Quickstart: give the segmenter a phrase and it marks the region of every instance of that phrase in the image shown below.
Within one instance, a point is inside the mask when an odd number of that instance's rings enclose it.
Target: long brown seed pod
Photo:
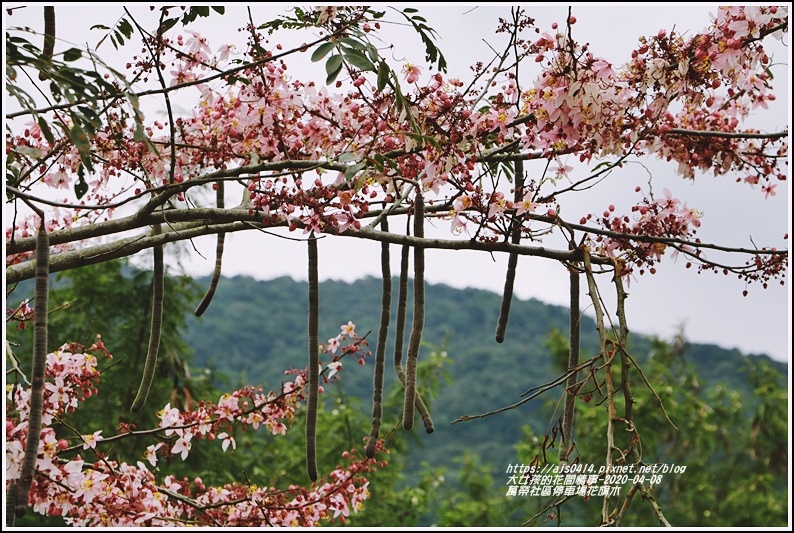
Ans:
[[[222,262],[225,240],[225,232],[219,232],[217,235],[216,252],[216,258],[215,265],[209,287],[202,300],[195,310],[194,314],[198,317],[202,316],[210,304],[216,291],[222,272]],[[219,209],[224,208],[224,181],[219,181],[216,185],[216,204]]]
[[[414,281],[413,320],[407,355],[404,405],[403,414],[403,428],[410,431],[413,426],[414,412],[416,397],[416,379],[417,363],[424,323],[424,247],[418,244],[414,249]],[[414,236],[419,239],[424,238],[424,203],[421,191],[416,192],[414,210]]]
[[[306,461],[308,475],[311,481],[316,481],[318,475],[316,453],[316,430],[318,406],[319,382],[319,293],[317,240],[313,232],[308,240],[308,261],[309,265],[308,276],[308,299],[309,303],[308,322],[309,377],[308,404],[306,426]]]
[[[402,367],[402,361],[405,327],[407,311],[408,275],[410,248],[409,244],[403,244],[401,254],[400,274],[398,292],[398,299],[396,319],[396,330],[394,352],[394,366],[395,372],[400,376],[400,380],[404,385],[404,371]]]
[[[381,242],[381,251],[382,289],[381,313],[377,344],[373,392],[372,426],[371,431],[366,447],[366,456],[370,458],[374,457],[377,441],[380,433],[382,414],[382,402],[386,346],[391,312],[391,295],[392,291],[391,280],[389,243]],[[387,218],[384,218],[381,223],[381,230],[385,232],[389,231]]]
[[[10,481],[7,489],[5,506],[6,520],[6,527],[13,527],[15,522],[16,515],[15,510],[17,499],[18,490],[17,489],[17,481]]]
[[[580,273],[571,267],[570,272],[570,304],[569,327],[569,357],[567,371],[571,371],[579,366],[580,352]],[[572,434],[573,430],[576,393],[577,372],[571,372],[566,382],[566,394],[562,422],[562,443],[559,450],[559,459],[561,463],[568,461],[573,448]]]
[[[395,372],[401,384],[405,387],[405,372],[402,366],[402,357],[407,309],[408,279],[408,270],[409,264],[410,246],[403,244],[401,256],[401,269],[399,281],[398,300],[398,306],[396,320],[396,328],[394,355],[394,366]],[[430,434],[434,432],[434,425],[428,409],[425,404],[419,392],[417,390],[416,395],[415,407],[422,418],[426,433]]]
[[[148,397],[155,374],[162,331],[165,268],[164,267],[163,246],[158,245],[153,248],[154,255],[152,312],[149,344],[144,369],[143,377],[136,396],[131,407],[133,414],[141,411]],[[154,233],[159,233],[159,225],[155,227]]]
[[[53,58],[54,50],[56,26],[55,11],[54,6],[44,6],[44,36],[43,55],[49,58]]]
[[[518,254],[511,252],[509,256],[502,301],[496,331],[495,338],[498,343],[502,343],[504,341],[513,294],[514,284],[517,266]],[[523,199],[524,175],[523,160],[515,160],[514,195],[514,204],[518,205]],[[521,224],[514,221],[511,224],[511,244],[519,244],[521,237]]]
[[[34,475],[39,446],[42,422],[44,381],[47,351],[49,252],[49,239],[42,212],[36,243],[36,273],[34,291],[35,304],[33,360],[28,430],[24,456],[17,488],[16,507],[16,515],[20,517],[25,515],[28,504],[28,498]]]
[[[42,51],[43,56],[49,59],[53,58],[55,39],[55,13],[54,6],[44,6],[44,39]],[[41,70],[38,76],[39,80],[44,81],[49,79],[49,75],[43,70]]]

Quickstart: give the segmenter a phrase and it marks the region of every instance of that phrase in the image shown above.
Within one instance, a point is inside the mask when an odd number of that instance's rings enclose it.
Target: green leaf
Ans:
[[[344,175],[346,180],[350,180],[360,171],[366,167],[366,162],[363,161],[351,166],[346,169]]]
[[[13,43],[22,45],[29,44],[31,43],[27,40],[23,38],[15,36],[8,36],[7,34],[7,41]]]
[[[601,168],[610,166],[614,164],[612,161],[603,161],[594,167],[592,172],[596,172],[597,171]]]
[[[75,125],[69,130],[69,138],[78,150],[80,155],[81,160],[88,169],[92,170],[93,168],[90,158],[91,148],[89,136],[81,126]]]
[[[50,91],[53,98],[56,102],[61,102],[63,97],[60,85],[53,81],[50,85]]]
[[[64,52],[63,58],[65,62],[69,62],[77,60],[82,57],[82,51],[76,48],[71,48]]]
[[[323,58],[336,46],[335,43],[330,42],[326,42],[318,46],[315,50],[311,57],[311,62],[316,62]]]
[[[15,167],[7,167],[8,172],[6,179],[6,183],[14,187],[18,186],[20,180],[19,169]],[[8,162],[13,163],[15,158],[13,156],[13,151],[9,155]],[[11,193],[9,192],[7,194],[11,199]]]
[[[373,156],[372,161],[375,167],[378,172],[383,173],[385,169],[385,159],[383,155],[377,153]]]
[[[343,56],[340,54],[335,54],[330,57],[327,61],[325,68],[328,75],[338,71],[342,65]]]
[[[222,15],[225,14],[225,7],[223,6],[211,6],[213,10]]]
[[[16,153],[20,154],[20,155],[29,157],[35,159],[41,159],[43,155],[41,150],[37,148],[28,146],[20,145],[15,148]]]
[[[329,85],[334,82],[341,71],[343,66],[342,57],[339,53],[329,58],[326,64],[326,71],[328,74],[326,81],[326,84]]]
[[[74,189],[76,197],[79,200],[86,194],[88,190],[88,185],[83,178],[77,181],[74,185]]]
[[[337,157],[337,161],[341,163],[347,163],[359,160],[359,156],[352,152],[344,152]]]
[[[78,181],[74,185],[74,189],[76,196],[78,200],[82,198],[88,191],[88,185],[85,181],[84,176],[84,168],[82,164],[78,167]]]
[[[177,24],[178,20],[177,18],[171,18],[163,20],[159,33],[163,33],[167,31]]]
[[[54,136],[47,122],[43,117],[39,117],[37,121],[40,128],[45,138],[51,145],[55,144]]]
[[[122,19],[118,26],[118,30],[128,39],[130,39],[134,31],[133,27],[130,22],[126,19]]]
[[[363,186],[367,178],[367,174],[366,173],[362,173],[355,182],[354,187],[355,192],[358,192]]]
[[[362,71],[375,71],[376,69],[366,56],[359,51],[351,48],[344,48],[345,57],[350,64]]]
[[[138,123],[137,123],[133,139],[137,142],[142,142],[145,140],[145,136],[142,124]]]
[[[353,48],[363,51],[367,50],[369,47],[369,45],[358,40],[349,37],[345,37],[340,39],[340,43],[341,42],[350,46]]]
[[[382,92],[385,88],[387,84],[390,70],[386,63],[382,60],[379,64],[377,74],[377,89]]]

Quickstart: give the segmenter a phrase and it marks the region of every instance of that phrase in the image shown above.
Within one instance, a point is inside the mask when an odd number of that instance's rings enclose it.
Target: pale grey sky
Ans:
[[[708,273],[699,275],[665,256],[655,276],[642,276],[631,282],[627,305],[630,330],[669,338],[683,325],[690,342],[712,343],[750,353],[765,353],[781,361],[790,360],[791,344],[790,326],[791,286],[751,287],[748,297],[741,296],[744,284],[734,278]],[[656,192],[666,187],[691,206],[705,212],[700,238],[740,247],[771,245],[787,247],[781,236],[791,225],[791,194],[788,182],[779,184],[777,195],[765,200],[762,194],[728,177],[699,176],[693,183],[676,176],[675,167],[649,158],[641,165],[628,165],[619,176],[631,186],[603,186],[579,198],[577,206],[567,200],[563,207],[570,213],[580,209],[599,214],[610,203],[627,206],[638,198],[631,192],[636,184],[646,184],[649,171],[654,176]],[[639,35],[654,35],[661,29],[695,32],[709,25],[709,12],[716,12],[717,4],[573,4],[575,39],[590,43],[592,52],[619,66],[626,61]],[[498,50],[500,42],[494,32],[498,16],[508,16],[509,5],[413,4],[440,35],[438,44],[447,59],[450,73],[466,80],[472,62],[490,59],[489,44]],[[251,231],[227,236],[224,275],[247,274],[263,280],[283,275],[305,280],[305,245]],[[429,283],[443,283],[456,287],[473,287],[502,292],[507,257],[469,252],[447,252],[428,250],[426,278]],[[379,244],[355,239],[332,237],[320,241],[320,274],[323,279],[354,280],[365,275],[379,275]],[[519,298],[535,298],[553,304],[568,305],[567,272],[559,264],[530,258],[520,258],[514,295]],[[123,13],[122,4],[69,4],[56,4],[58,39],[95,45],[101,34],[88,28],[96,23],[111,26]],[[790,52],[787,35],[782,44],[767,46],[779,65],[775,82],[778,99],[756,126],[769,131],[781,131],[790,125]],[[244,35],[236,30],[247,22],[246,6],[229,4],[225,15],[199,21],[191,28],[207,36],[214,51],[226,41],[244,43]],[[422,64],[425,55],[417,36],[407,29],[394,39],[394,60]],[[528,4],[538,27],[547,32],[552,21],[564,22],[568,4]],[[205,258],[194,256],[187,264],[196,275],[210,274],[213,265],[214,237],[194,241]],[[43,27],[41,7],[18,9],[11,18],[4,12],[4,25]],[[323,81],[323,63],[311,65],[287,58],[293,77]],[[287,4],[251,4],[255,21]],[[126,4],[143,21],[153,20],[147,4]],[[118,61],[141,48],[136,43],[118,55]],[[443,238],[452,238],[447,225],[441,224],[436,232]],[[99,51],[110,54],[114,50],[107,41]],[[152,100],[143,104],[157,110],[161,102]],[[183,111],[189,110],[190,101],[182,101]],[[538,167],[530,165],[526,170],[531,174]]]

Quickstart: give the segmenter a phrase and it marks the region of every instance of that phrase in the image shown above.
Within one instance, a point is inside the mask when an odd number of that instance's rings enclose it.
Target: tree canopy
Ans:
[[[368,497],[367,471],[384,466],[381,426],[384,372],[393,371],[404,389],[402,427],[411,431],[418,416],[428,434],[434,430],[431,415],[416,385],[425,319],[425,251],[468,250],[509,256],[501,307],[494,321],[496,344],[510,335],[510,310],[518,260],[526,255],[561,264],[570,275],[570,306],[567,361],[559,378],[528,390],[516,403],[465,420],[494,415],[562,385],[561,411],[543,442],[556,447],[560,468],[603,462],[603,469],[582,487],[608,486],[609,473],[646,465],[632,390],[646,387],[657,400],[653,377],[646,375],[629,349],[628,281],[656,272],[663,257],[678,257],[692,271],[725,273],[751,284],[783,283],[788,273],[787,226],[780,220],[780,240],[745,247],[699,239],[704,214],[655,183],[654,174],[623,186],[619,201],[584,209],[572,200],[614,177],[618,167],[653,156],[667,162],[686,181],[705,173],[747,183],[747,194],[772,195],[787,179],[788,131],[759,131],[750,120],[773,100],[774,64],[763,45],[788,33],[788,9],[774,6],[721,7],[702,32],[684,35],[671,28],[640,39],[625,65],[615,65],[576,40],[576,15],[542,29],[523,7],[495,24],[508,43],[490,58],[478,58],[468,73],[450,73],[432,28],[417,10],[344,5],[296,9],[261,20],[241,20],[246,47],[210,43],[190,26],[199,18],[226,16],[223,6],[154,8],[159,19],[150,27],[126,7],[115,24],[94,26],[117,50],[141,42],[133,58],[121,69],[94,49],[58,46],[55,8],[44,7],[45,35],[11,27],[5,36],[7,95],[19,108],[6,114],[6,209],[14,217],[6,229],[6,286],[35,278],[34,300],[20,303],[10,313],[19,323],[34,322],[32,355],[17,364],[7,431],[11,467],[7,498],[21,515],[30,506],[41,513],[64,513],[76,524],[309,525],[355,513]],[[221,277],[226,235],[258,230],[307,242],[305,264],[295,266],[308,274],[306,337],[307,365],[271,393],[249,386],[185,409],[147,405],[165,335],[169,250],[200,236],[217,235],[216,270],[195,315],[206,312]],[[153,258],[147,350],[131,413],[158,409],[156,429],[121,427],[115,436],[75,431],[79,445],[58,437],[54,423],[96,393],[97,357],[111,357],[103,340],[58,339],[56,351],[48,349],[49,275],[150,251]],[[298,409],[305,409],[307,486],[276,490],[241,479],[218,488],[170,475],[160,479],[145,465],[114,461],[103,447],[133,435],[158,435],[145,456],[153,467],[162,456],[189,456],[194,441],[219,439],[224,450],[236,445],[228,426],[239,424],[283,434]],[[361,239],[379,242],[383,279],[381,321],[375,338],[369,340],[350,320],[329,340],[319,338],[318,239]],[[372,428],[364,447],[343,452],[344,465],[325,473],[317,470],[318,395],[350,359],[367,359],[374,352]],[[601,396],[601,457],[587,456],[577,442],[577,404]],[[422,42],[428,66],[395,61],[379,38],[383,25],[396,23]],[[392,303],[391,249],[396,245],[401,252],[393,365],[385,364]],[[580,352],[580,317],[584,306],[593,310],[600,348],[586,359]],[[597,493],[603,500],[600,524],[620,525],[626,504],[607,489]],[[662,525],[667,522],[647,479],[633,485]],[[289,64],[303,55],[310,57],[319,76],[303,81],[292,75]],[[165,110],[165,120],[147,119],[144,102],[153,99]],[[452,235],[442,239],[425,228],[444,223]],[[738,232],[745,217],[764,216],[760,211],[732,219]],[[283,35],[307,39],[296,46],[285,45]],[[532,162],[543,162],[541,173],[526,172]],[[549,463],[545,451],[532,464]],[[96,456],[86,462],[78,449]]]

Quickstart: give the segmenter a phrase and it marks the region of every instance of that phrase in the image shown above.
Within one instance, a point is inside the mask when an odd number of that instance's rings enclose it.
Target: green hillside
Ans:
[[[495,343],[494,332],[501,296],[487,291],[472,289],[461,290],[442,285],[426,286],[426,316],[421,359],[434,350],[446,352],[449,363],[444,367],[450,378],[431,407],[436,430],[432,435],[425,435],[420,423],[413,431],[424,444],[408,462],[409,469],[422,461],[455,469],[464,452],[474,451],[492,462],[497,472],[515,457],[514,447],[522,438],[522,428],[526,423],[540,436],[552,422],[553,408],[562,389],[496,416],[450,425],[458,417],[486,412],[517,402],[525,390],[552,380],[560,374],[548,352],[547,341],[552,330],[568,331],[568,311],[564,307],[548,305],[536,300],[514,300],[506,340],[501,344]],[[305,340],[308,285],[286,277],[265,281],[240,276],[221,280],[213,303],[201,318],[188,317],[187,340],[195,352],[193,367],[209,366],[241,382],[272,386],[280,381],[284,369],[306,366]],[[380,313],[381,279],[367,278],[352,284],[330,280],[320,284],[320,341],[338,335],[340,325],[353,320],[360,335],[369,332],[370,348],[374,354]],[[748,390],[745,367],[741,363],[746,357],[736,350],[726,350],[713,345],[690,345],[688,356],[703,383],[723,383],[730,388]],[[363,368],[348,364],[342,377],[346,393],[363,399],[363,406],[371,407],[373,360]],[[397,382],[391,367],[397,291],[397,279],[394,283],[390,340],[387,349],[386,391]],[[582,351],[587,357],[598,349],[594,321],[584,316],[582,326]],[[634,334],[631,351],[638,360],[646,359],[651,349],[650,339]],[[768,362],[785,375],[786,366],[765,356],[753,357]],[[197,280],[203,287],[209,280]]]

